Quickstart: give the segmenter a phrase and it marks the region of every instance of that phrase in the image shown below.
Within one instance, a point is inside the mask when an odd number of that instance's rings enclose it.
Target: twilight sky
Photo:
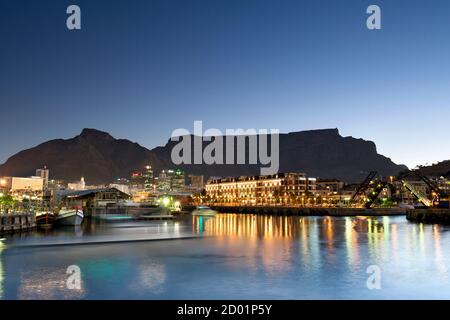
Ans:
[[[376,141],[379,152],[409,166],[450,159],[449,121],[450,117],[450,2],[446,0],[344,0],[272,0],[120,0],[108,1],[54,0],[38,1],[0,0],[0,147],[0,163],[18,151],[50,139],[74,137],[86,126],[107,131],[117,138],[127,138],[149,148],[165,143],[175,128],[193,129],[193,120],[203,120],[205,128],[276,128],[283,132],[338,127],[342,135]],[[382,8],[382,31],[371,31],[366,28],[366,7],[375,3]],[[66,7],[78,3],[82,12],[82,31],[69,31],[66,27]]]

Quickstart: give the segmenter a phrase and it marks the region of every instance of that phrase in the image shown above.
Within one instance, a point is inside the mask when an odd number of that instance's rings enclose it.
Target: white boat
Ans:
[[[55,219],[55,224],[65,226],[78,226],[82,224],[84,217],[83,211],[82,211],[78,209],[61,209]]]
[[[192,213],[192,215],[197,216],[215,216],[217,213],[218,212],[214,210],[207,206],[197,206],[195,210]]]

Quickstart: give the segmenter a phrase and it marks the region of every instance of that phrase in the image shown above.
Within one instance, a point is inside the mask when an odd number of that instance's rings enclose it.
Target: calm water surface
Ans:
[[[409,223],[404,217],[386,217],[372,218],[288,217],[220,214],[213,218],[186,217],[176,221],[95,223],[87,221],[81,230],[73,228],[8,237],[0,243],[0,299],[7,299],[348,299],[450,299],[450,281],[448,268],[450,264],[450,227]],[[81,290],[68,290],[66,269],[71,265],[78,265],[81,271]],[[366,283],[369,275],[366,271],[370,265],[377,265],[381,270],[381,290],[368,290]]]

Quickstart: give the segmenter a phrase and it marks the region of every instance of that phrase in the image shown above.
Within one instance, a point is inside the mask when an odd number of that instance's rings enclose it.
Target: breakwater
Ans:
[[[428,208],[426,209],[421,209],[407,210],[406,216],[409,221],[419,222],[424,223],[431,223],[446,224],[450,225],[450,209]]]
[[[369,209],[361,208],[342,208],[302,207],[267,206],[220,206],[210,205],[211,208],[221,213],[236,213],[249,214],[272,215],[315,216],[381,216],[406,215],[406,209],[402,208],[373,208]],[[191,211],[196,207],[185,207],[184,210]]]
[[[35,215],[31,213],[10,213],[6,214],[0,214],[0,234],[11,233],[15,232],[28,231],[36,228],[36,222]]]

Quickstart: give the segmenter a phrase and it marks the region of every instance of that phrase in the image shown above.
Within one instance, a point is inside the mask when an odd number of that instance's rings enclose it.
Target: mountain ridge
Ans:
[[[44,142],[32,148],[23,150],[8,158],[6,162],[0,166],[0,176],[25,176],[34,175],[35,169],[47,166],[50,170],[51,178],[72,181],[78,180],[83,175],[90,184],[108,183],[120,177],[128,177],[132,171],[142,168],[149,162],[157,173],[162,169],[179,167],[189,174],[202,174],[207,177],[216,176],[259,175],[261,164],[205,165],[182,164],[176,167],[171,160],[171,150],[178,142],[169,139],[164,146],[158,146],[152,149],[148,149],[135,142],[124,139],[116,139],[107,132],[85,127],[78,136],[67,139],[55,139]],[[323,178],[336,178],[351,182],[361,181],[372,169],[383,175],[394,175],[407,167],[395,164],[390,158],[378,154],[375,142],[349,136],[345,137],[341,136],[337,128],[282,133],[279,137],[280,157],[279,172],[304,172],[311,176]],[[203,142],[204,147],[211,142]]]

